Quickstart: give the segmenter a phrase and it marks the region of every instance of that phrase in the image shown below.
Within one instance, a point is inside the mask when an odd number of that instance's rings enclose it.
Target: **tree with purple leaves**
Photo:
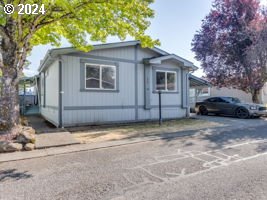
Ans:
[[[196,33],[192,42],[193,50],[196,54],[196,59],[201,62],[201,66],[206,74],[206,79],[216,86],[221,87],[236,88],[252,94],[252,98],[253,102],[258,103],[260,102],[259,96],[260,92],[267,80],[267,15],[266,8],[260,6],[259,0],[215,0],[212,9],[202,22],[201,30]]]

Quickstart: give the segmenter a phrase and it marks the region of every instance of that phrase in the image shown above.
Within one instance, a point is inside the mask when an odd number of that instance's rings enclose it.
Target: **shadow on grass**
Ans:
[[[8,170],[0,170],[0,183],[3,182],[10,180],[17,180],[31,178],[32,176],[30,173],[29,175],[27,171],[22,172],[18,172],[17,169],[10,169]]]

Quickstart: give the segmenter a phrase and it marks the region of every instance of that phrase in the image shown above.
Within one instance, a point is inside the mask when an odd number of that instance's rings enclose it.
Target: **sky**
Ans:
[[[191,50],[191,42],[197,30],[199,30],[201,26],[201,21],[209,12],[211,8],[212,4],[212,0],[156,0],[151,6],[155,11],[155,17],[151,21],[151,25],[147,31],[148,34],[154,39],[159,39],[161,43],[160,48],[170,53],[173,53],[182,57],[194,63],[198,67],[200,68],[200,63],[194,59],[194,54]],[[28,59],[31,63],[28,69],[24,71],[26,76],[32,76],[38,73],[37,70],[39,66],[41,58],[43,59],[47,50],[53,48],[52,46],[48,45],[34,47],[34,48],[31,54]],[[113,37],[112,38],[108,38],[107,42],[117,42],[121,41],[117,38]],[[201,69],[198,69],[194,74],[199,77],[204,75]],[[61,47],[67,47],[71,45],[65,40],[63,39]],[[261,0],[261,4],[267,5],[267,0]],[[132,40],[132,38],[127,38],[127,40]]]

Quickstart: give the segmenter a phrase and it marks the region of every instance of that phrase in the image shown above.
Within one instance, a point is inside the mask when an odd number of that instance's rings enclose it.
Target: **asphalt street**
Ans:
[[[129,145],[48,157],[5,163],[0,164],[0,199],[6,200],[13,199],[50,199],[78,199],[100,200],[104,199],[121,200],[139,200],[143,199],[160,200],[170,199],[174,200],[185,199],[193,200],[198,199],[207,199],[214,200],[220,199],[267,200],[267,124],[261,123],[260,125],[247,127],[211,129],[196,131],[188,137],[171,138]]]

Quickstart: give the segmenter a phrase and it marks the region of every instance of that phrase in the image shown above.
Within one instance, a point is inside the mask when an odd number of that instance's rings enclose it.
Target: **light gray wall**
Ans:
[[[201,96],[193,97],[189,98],[191,99],[190,105],[192,109],[193,108],[195,107],[195,102],[202,101],[203,101],[208,98],[212,97],[223,96],[235,97],[240,99],[241,101],[249,103],[252,103],[252,98],[251,94],[247,93],[246,93],[243,91],[236,89],[227,88],[223,87],[224,88],[211,87],[210,90],[210,95],[208,96]],[[261,98],[264,103],[265,96],[263,92],[262,90],[262,93]],[[266,89],[266,94],[267,94],[267,91]],[[267,101],[267,97],[266,99]]]
[[[165,61],[158,65],[152,65],[148,67],[149,71],[149,76],[150,92],[149,96],[151,109],[144,109],[145,101],[145,76],[145,64],[138,64],[138,87],[139,89],[138,102],[141,107],[139,106],[139,119],[142,120],[154,119],[158,119],[159,115],[159,111],[158,107],[159,97],[157,92],[156,94],[154,90],[155,78],[155,70],[159,69],[160,70],[166,70],[173,71],[177,72],[177,92],[171,93],[162,93],[162,115],[163,119],[172,118],[178,118],[185,117],[186,113],[186,109],[182,109],[182,72],[181,74],[182,68],[178,64],[172,61]],[[147,50],[140,50],[139,55],[139,59],[147,58],[147,56],[151,57],[160,56],[154,53],[154,54]]]
[[[145,103],[144,78],[144,69],[143,58],[159,57],[159,54],[148,49],[144,49],[133,47],[116,48],[103,50],[96,50],[89,53],[69,54],[61,57],[62,62],[63,92],[63,126],[73,126],[81,124],[92,124],[129,121],[158,119],[158,95],[151,90],[150,97],[151,109],[145,110],[144,107]],[[119,80],[116,92],[85,91],[81,91],[81,78],[85,78],[81,72],[81,63],[84,59],[88,59],[92,62],[96,61],[96,63],[103,62],[114,62],[118,67],[118,76]],[[178,72],[177,76],[178,86],[178,92],[174,94],[162,94],[163,118],[176,118],[185,116],[186,109],[181,108],[182,100],[182,86],[181,67],[170,61],[154,67],[170,69]],[[150,82],[152,88],[153,82],[153,68],[151,65]]]
[[[41,81],[45,78],[44,84],[45,84],[43,88],[41,88],[41,93],[44,95],[41,95],[42,100],[41,101],[41,113],[47,120],[51,122],[55,125],[57,126],[58,124],[58,119],[59,115],[58,113],[59,83],[59,73],[58,60],[56,60],[42,73],[41,77]]]
[[[261,102],[266,105],[267,105],[267,84],[266,82],[261,91]]]
[[[162,93],[162,104],[165,105],[180,105],[181,107],[181,68],[176,65],[178,64],[174,64],[170,62],[163,62],[161,65],[157,66],[158,65],[153,65],[152,68],[152,73],[150,73],[152,77],[151,78],[152,91],[151,98],[151,105],[158,105],[158,93],[155,93],[154,88],[155,90],[155,73],[154,73],[157,69],[161,70],[165,69],[169,71],[173,71],[177,73],[177,84],[178,88],[177,92]]]
[[[236,89],[222,88],[212,87],[210,91],[211,96],[227,96],[239,98],[240,100],[246,102],[250,102],[248,103],[252,102],[252,98],[251,94],[247,93],[246,93],[243,91]]]
[[[134,91],[134,64],[130,63],[119,63],[119,79],[119,84],[117,88],[120,92],[104,91],[102,92],[89,90],[87,91],[80,91],[81,89],[80,80],[84,78],[84,76],[80,77],[81,76],[80,71],[80,62],[81,58],[77,57],[69,56],[62,56],[63,66],[63,89],[64,93],[63,98],[64,98],[63,103],[64,107],[79,106],[104,106],[108,105],[112,106],[116,105],[125,106],[130,105],[134,105],[134,93],[131,91]]]
[[[119,79],[116,92],[108,91],[94,91],[90,90],[86,91],[81,91],[81,79],[85,78],[81,72],[81,61],[87,58],[84,56],[80,57],[74,56],[62,56],[63,90],[64,91],[63,98],[63,124],[64,126],[88,123],[92,123],[118,121],[128,120],[133,119],[134,113],[135,97],[134,88],[135,90],[134,72],[134,63],[113,61],[118,65],[118,75],[117,79]],[[96,56],[103,56],[110,57],[110,52],[114,55],[114,51],[105,51],[101,55],[99,50]],[[90,58],[90,62],[94,63],[94,60],[100,63],[103,59]],[[120,53],[125,54],[125,52],[121,51],[116,53],[119,58]],[[133,55],[134,51],[126,51],[129,53]],[[126,109],[131,105],[132,109]]]
[[[90,52],[90,55],[101,56],[103,56],[111,58],[116,58],[130,60],[134,61],[134,52],[135,50],[133,46],[129,46],[129,47],[118,48],[114,48],[98,50],[94,50]]]

